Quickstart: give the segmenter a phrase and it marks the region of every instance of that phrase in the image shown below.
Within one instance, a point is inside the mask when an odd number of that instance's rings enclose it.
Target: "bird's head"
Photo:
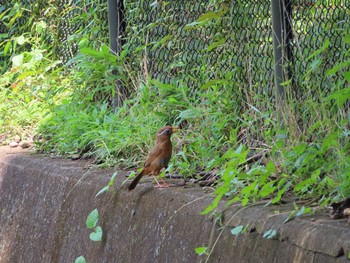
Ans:
[[[177,126],[166,126],[162,128],[158,131],[157,135],[157,139],[166,138],[170,138],[173,133],[179,130],[179,127]]]

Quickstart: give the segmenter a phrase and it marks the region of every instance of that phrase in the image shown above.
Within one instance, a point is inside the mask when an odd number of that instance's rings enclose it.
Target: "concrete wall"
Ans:
[[[204,189],[176,187],[163,189],[154,189],[149,181],[140,183],[134,191],[128,192],[121,184],[125,179],[125,173],[119,172],[115,193],[107,193],[95,198],[96,193],[108,183],[113,170],[107,170],[87,168],[84,162],[57,159],[20,152],[6,147],[0,147],[0,263],[27,262],[72,262],[82,254],[88,262],[172,262],[205,262],[205,256],[198,256],[193,248],[215,243],[217,236],[221,233],[209,262],[338,262],[349,262],[345,256],[350,250],[350,228],[343,220],[331,222],[326,214],[316,215],[311,218],[298,219],[282,225],[289,213],[281,213],[288,207],[264,207],[259,205],[244,209],[235,214],[239,207],[235,206],[225,210],[221,221],[228,226],[221,232],[221,226],[210,218],[199,214],[211,201]],[[89,232],[85,225],[86,216],[95,208],[99,208],[100,216],[100,224],[104,232],[102,242],[94,242],[89,239]],[[229,232],[232,228],[241,224],[248,225],[248,233],[236,237]],[[277,237],[271,240],[264,239],[262,235],[265,231],[272,228],[278,231]]]

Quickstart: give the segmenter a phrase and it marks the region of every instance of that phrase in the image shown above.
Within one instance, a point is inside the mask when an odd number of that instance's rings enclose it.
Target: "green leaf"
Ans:
[[[300,210],[296,213],[296,216],[299,217],[304,214],[306,210],[305,206],[302,206]]]
[[[348,44],[350,44],[350,34],[346,34],[344,37],[344,42]]]
[[[211,44],[207,49],[208,53],[209,52],[219,46],[223,44],[224,42],[225,44],[226,39],[224,38],[221,39]]]
[[[241,143],[237,149],[235,150],[235,154],[241,154],[244,148],[244,145]]]
[[[218,79],[213,79],[215,80],[210,80],[204,84],[200,87],[200,90],[205,90],[215,85],[219,85],[227,82],[226,80]]]
[[[43,59],[44,55],[43,57],[43,54],[41,50],[34,50],[31,52],[33,56],[33,58],[35,61],[39,61]]]
[[[205,254],[206,253],[208,248],[206,247],[199,247],[195,248],[195,250],[196,254],[201,255]]]
[[[179,114],[179,118],[183,120],[192,119],[197,117],[201,115],[201,112],[198,110],[194,108],[190,108],[192,109],[188,109],[183,111]]]
[[[306,143],[302,143],[296,146],[292,149],[292,153],[295,155],[300,155],[305,152],[306,148],[307,148],[307,144]]]
[[[350,97],[350,88],[345,88],[340,90],[339,90],[331,94],[327,97],[326,96],[325,100],[328,101],[334,100],[339,107],[342,107],[345,103]],[[350,78],[350,75],[349,76]]]
[[[108,186],[113,186],[115,182],[116,176],[118,175],[118,171],[115,171],[112,176],[109,182]]]
[[[105,54],[105,55],[109,55],[110,54],[110,50],[107,45],[103,44],[101,47],[101,52]]]
[[[277,169],[275,164],[270,160],[270,162],[269,160],[266,166],[266,169],[267,171],[270,175],[277,172]]]
[[[322,53],[329,47],[330,43],[329,39],[326,39],[324,42],[324,43],[323,47],[322,47],[311,54],[307,59],[308,60],[312,58],[321,53]]]
[[[251,183],[243,188],[241,191],[242,194],[248,196],[246,197],[250,197],[258,188],[257,189],[258,183],[258,179],[255,180]]]
[[[99,219],[99,214],[97,209],[94,209],[88,216],[86,222],[86,227],[90,229],[95,227],[96,226]]]
[[[259,175],[266,173],[266,167],[264,166],[257,165],[253,165],[253,166],[250,170],[245,173],[250,176]]]
[[[36,24],[36,32],[40,33],[39,34],[43,32],[47,27],[47,23],[45,21],[41,21],[37,23]]]
[[[219,202],[222,199],[222,195],[223,197],[224,193],[226,193],[228,189],[218,188],[216,189],[219,190],[221,189],[221,193],[222,191],[223,193],[218,194],[214,199],[211,205],[207,206],[201,213],[202,214],[207,214],[211,211],[216,208]]]
[[[279,131],[276,136],[276,139],[279,140],[285,140],[287,138],[287,134],[286,131]]]
[[[12,46],[12,42],[10,41],[8,41],[5,46],[4,49],[4,55],[6,56],[8,54],[9,50]]]
[[[26,41],[26,38],[24,36],[20,36],[16,38],[16,40],[19,45],[23,45]]]
[[[263,234],[263,238],[267,239],[271,239],[276,237],[277,235],[277,231],[273,229],[271,229],[267,231]]]
[[[311,68],[311,70],[313,70],[317,69],[320,64],[321,64],[321,59],[317,58],[318,59],[313,60],[310,66]]]
[[[84,257],[83,256],[79,256],[79,257],[75,259],[75,263],[86,263],[86,261]]]
[[[28,76],[33,75],[37,73],[36,71],[27,71],[23,73],[18,76],[17,79],[21,80],[27,77]]]
[[[312,183],[314,184],[317,183],[317,182],[319,179],[321,173],[321,169],[315,169],[317,170],[313,171],[310,178]]]
[[[155,1],[150,4],[150,7],[155,8],[161,5],[159,3],[157,0]]]
[[[99,130],[98,133],[103,137],[107,136],[111,133],[109,131],[103,130]]]
[[[198,21],[198,22],[207,20],[212,19],[217,19],[221,17],[225,12],[226,11],[222,10],[218,12],[216,12],[210,11],[200,16],[196,21]]]
[[[103,53],[90,48],[82,48],[80,51],[82,54],[89,55],[93,57],[97,57],[98,58],[103,57]]]
[[[238,148],[237,149],[233,151],[232,149],[228,150],[223,156],[224,159],[229,159],[229,162],[226,164],[229,166],[237,168],[237,165],[244,163],[246,161],[246,157],[248,153],[248,149],[245,148],[243,144],[240,144]]]
[[[326,72],[326,76],[334,75],[336,73],[340,70],[344,68],[348,68],[350,64],[350,60],[337,64],[332,68],[327,70]]]
[[[23,60],[24,58],[23,54],[21,54],[14,56],[12,59],[13,67],[18,67],[22,65],[23,64]]]
[[[122,60],[128,55],[129,51],[127,50],[123,50],[120,54],[120,59]]]
[[[131,171],[128,177],[128,179],[131,179],[133,178],[138,174],[134,172],[136,171],[132,171],[132,173]],[[141,168],[140,171],[142,170]]]
[[[309,185],[309,181],[307,180],[305,180],[300,182],[294,186],[294,190],[295,192],[299,192],[300,191],[305,192]]]
[[[336,132],[326,135],[326,136],[323,140],[322,146],[322,150],[327,151],[331,148],[337,148],[338,146],[338,144],[339,136],[337,132]],[[348,99],[350,98],[349,96]]]
[[[97,242],[102,240],[102,228],[99,226],[98,225],[95,229],[95,232],[90,233],[90,236],[89,236],[92,241],[96,241]]]
[[[96,195],[95,197],[96,197],[105,192],[109,190],[109,188],[113,186],[115,182],[115,179],[118,173],[117,171],[115,172],[114,172],[107,186],[103,187]]]
[[[172,85],[168,84],[166,84],[156,79],[153,79],[152,78],[151,83],[159,88],[163,89],[164,90],[171,91],[176,90],[176,87]]]
[[[292,211],[286,219],[284,220],[283,224],[287,223],[288,222],[294,218],[295,216],[295,211]]]
[[[160,46],[167,42],[170,38],[171,39],[172,36],[170,35],[166,35],[166,36],[162,38],[162,39],[157,42],[156,43],[152,48],[151,51],[155,50],[156,49]]]
[[[344,75],[347,81],[350,82],[350,71],[346,72],[345,71]]]
[[[104,187],[94,196],[97,197],[103,193],[109,190],[109,186],[108,185]]]
[[[294,215],[297,217],[299,217],[305,214],[307,214],[311,212],[311,208],[309,207],[302,206],[300,210]]]
[[[274,199],[271,200],[271,203],[274,204],[280,201],[281,199],[281,198],[286,191],[290,188],[291,184],[291,182],[287,182],[287,183],[282,189],[277,192],[277,194]],[[285,180],[284,178],[282,179],[281,179],[277,187],[278,188],[280,187],[280,183],[283,182],[284,184]]]
[[[205,24],[210,20],[206,20],[202,21],[199,21],[201,22],[195,21],[185,25],[184,28],[185,30],[195,28],[193,27],[200,26]]]
[[[7,13],[8,13],[12,10],[10,8],[3,12],[2,12],[5,8],[4,4],[3,6],[2,4],[0,7],[0,19],[3,19]],[[18,6],[17,2],[13,7],[14,8],[16,8]]]
[[[271,182],[265,184],[262,188],[259,193],[261,197],[265,197],[270,195],[275,191],[277,187],[275,185],[274,187],[275,181],[271,181]]]
[[[231,234],[236,235],[234,236],[239,236],[243,231],[244,230],[244,226],[242,225],[236,227],[232,229],[231,230]]]

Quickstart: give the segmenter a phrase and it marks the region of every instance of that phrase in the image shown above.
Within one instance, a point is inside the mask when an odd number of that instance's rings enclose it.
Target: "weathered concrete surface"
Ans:
[[[96,193],[108,183],[113,170],[89,169],[84,167],[84,163],[50,158],[45,156],[26,153],[0,146],[0,263],[27,262],[73,262],[81,254],[90,262],[170,262],[205,262],[206,257],[196,255],[193,248],[215,243],[217,236],[222,233],[208,262],[294,262],[349,262],[345,256],[350,250],[350,228],[344,220],[336,221],[329,220],[327,215],[315,215],[313,220],[307,218],[294,220],[286,224],[281,223],[287,218],[286,207],[264,207],[259,205],[241,209],[237,205],[224,211],[223,224],[228,226],[222,231],[210,218],[198,214],[211,200],[203,189],[178,187],[163,189],[154,189],[149,182],[140,183],[134,191],[128,192],[123,185],[116,193],[108,193],[95,198]],[[95,207],[100,211],[100,224],[104,230],[102,242],[92,242],[89,238],[90,231],[85,226],[86,217]],[[242,224],[247,225],[251,232],[237,237],[230,233],[231,228]],[[272,228],[278,230],[278,236],[270,241],[261,236],[265,231]],[[124,173],[119,173],[117,183],[119,188],[125,178]]]

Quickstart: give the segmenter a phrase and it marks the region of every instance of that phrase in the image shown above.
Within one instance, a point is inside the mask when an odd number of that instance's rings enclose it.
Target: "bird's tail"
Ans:
[[[139,182],[143,175],[144,170],[142,170],[133,180],[129,186],[128,185],[128,190],[130,191],[134,189]]]

